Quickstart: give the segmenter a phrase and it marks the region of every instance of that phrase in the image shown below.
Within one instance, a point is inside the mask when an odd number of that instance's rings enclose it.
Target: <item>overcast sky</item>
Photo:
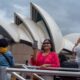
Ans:
[[[61,30],[63,35],[64,35],[74,32],[80,32],[80,0],[0,0],[0,20],[3,20],[8,21],[8,22],[13,20],[14,16],[14,12],[18,12],[26,16],[29,16],[29,5],[30,7],[29,3],[30,1],[34,2],[38,5],[42,7],[43,9],[49,13],[58,25],[59,26]]]

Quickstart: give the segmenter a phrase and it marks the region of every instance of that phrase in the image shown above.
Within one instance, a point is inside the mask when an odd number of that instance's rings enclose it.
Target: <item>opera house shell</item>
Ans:
[[[22,43],[27,45],[31,47],[35,40],[38,41],[38,49],[40,49],[42,44],[43,40],[48,39],[50,39],[52,42],[53,48],[54,46],[54,51],[57,51],[55,52],[60,53],[61,51],[65,52],[63,50],[71,52],[74,46],[74,44],[76,40],[80,35],[80,34],[77,33],[71,34],[64,36],[62,35],[61,31],[58,26],[49,14],[39,6],[38,5],[34,3],[30,3],[30,9],[31,13],[30,14],[30,18],[26,17],[25,16],[20,14],[21,13],[14,13],[14,22],[10,23],[7,23],[2,21],[2,23],[0,20],[0,38],[6,37],[10,42],[11,44]],[[59,67],[57,71],[57,68],[55,68],[53,69],[55,78],[61,76],[59,75],[60,73],[62,77],[67,75],[71,80],[70,76],[76,76],[78,77],[80,74],[76,71],[78,70],[73,68],[70,70],[69,66],[68,68],[62,68],[60,72],[59,68],[60,69]],[[15,52],[18,54],[14,55],[16,59],[15,60],[16,63],[22,63],[26,62],[26,60],[29,61],[29,58],[28,54],[30,53],[31,49],[27,48],[27,51],[25,48],[24,51],[20,51],[20,50],[24,48],[24,46],[20,47],[19,50],[19,52]],[[18,69],[12,68],[11,72],[12,70],[11,74],[15,75],[17,77],[21,80],[27,80],[20,76],[24,75],[22,73],[22,72],[26,72],[29,73],[30,72],[33,71],[33,74],[29,74],[28,74],[30,78],[30,75],[32,76],[34,74],[37,69],[37,68],[32,69],[29,71],[28,71],[29,69],[24,65],[22,66],[27,69],[24,69],[24,70],[19,67],[20,69],[16,68]],[[51,70],[49,73],[47,68],[47,70],[43,72],[41,74],[41,70],[40,68],[39,70],[38,68],[38,71],[40,70],[40,71],[41,75],[43,73],[43,74],[46,73],[47,75],[47,72],[53,76],[52,69]],[[5,69],[0,71],[3,71],[2,76],[3,74],[2,78],[6,78],[4,76],[4,73],[8,72],[9,68],[7,68],[7,71],[4,67],[3,69]],[[21,73],[17,74],[16,74],[14,70],[18,71],[17,72],[21,71]],[[16,51],[18,51],[18,49],[13,50]],[[41,78],[41,79],[38,80],[45,80]],[[46,68],[42,68],[42,71],[44,69]],[[36,79],[38,78],[34,78],[34,80]],[[13,52],[12,52],[13,54],[15,53]],[[67,69],[66,70],[66,71],[63,70]],[[39,72],[38,72],[36,71],[38,74]],[[72,77],[73,80],[74,77]],[[42,75],[42,77],[43,76],[45,75]],[[27,54],[25,53],[29,53]],[[58,71],[59,69],[59,73]],[[2,80],[4,79],[2,79],[0,78]],[[13,79],[15,79],[14,77]],[[21,62],[20,61],[21,59]],[[69,68],[69,71],[68,69]]]
[[[63,37],[67,39],[74,44],[77,42],[78,38],[80,38],[80,33],[70,33],[72,34],[68,34]]]
[[[30,3],[30,7],[31,7],[30,9],[31,13],[29,14],[31,14],[30,18],[26,17],[25,17],[19,13],[14,13],[14,21],[15,22],[11,23],[8,24],[4,22],[0,22],[0,34],[4,35],[3,36],[8,38],[13,43],[24,43],[31,46],[34,41],[34,40],[38,41],[38,46],[39,50],[41,47],[41,43],[42,45],[43,40],[48,38],[51,39],[53,45],[55,49],[54,50],[58,53],[60,52],[62,48],[67,48],[64,46],[69,44],[64,43],[69,41],[65,40],[64,40],[63,36],[59,28],[55,22],[48,13],[39,6],[38,5],[34,3]]]

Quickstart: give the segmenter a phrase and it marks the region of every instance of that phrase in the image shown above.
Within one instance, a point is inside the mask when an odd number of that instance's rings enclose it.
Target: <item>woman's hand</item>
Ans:
[[[35,39],[32,45],[33,51],[33,52],[31,56],[35,59],[38,51],[38,47],[37,43],[38,43]]]
[[[40,66],[40,68],[44,68],[51,67],[51,64],[44,64]]]
[[[34,49],[38,49],[38,41],[34,40],[33,44],[32,45],[33,50]]]

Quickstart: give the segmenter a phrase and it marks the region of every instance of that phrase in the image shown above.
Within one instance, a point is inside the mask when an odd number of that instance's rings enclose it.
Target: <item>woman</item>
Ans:
[[[35,66],[40,66],[41,68],[54,67],[60,67],[60,64],[58,56],[56,53],[56,52],[53,51],[53,47],[51,41],[49,39],[45,39],[43,42],[42,46],[41,51],[38,51],[35,47],[34,52],[32,55],[31,60],[31,64]],[[50,79],[46,78],[48,79],[46,80],[51,80],[51,77]]]

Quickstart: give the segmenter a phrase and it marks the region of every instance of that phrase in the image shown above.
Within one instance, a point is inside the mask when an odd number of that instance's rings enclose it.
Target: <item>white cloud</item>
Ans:
[[[6,21],[4,22],[8,23],[12,20],[9,18],[8,18],[6,14],[8,13],[4,10],[0,10],[0,20],[2,21]]]
[[[59,26],[61,29],[64,35],[65,34],[72,32],[80,32],[80,9],[79,11],[80,5],[80,0],[42,0],[44,1],[40,0],[31,0],[33,2],[40,6],[51,15],[56,22]],[[2,20],[6,19],[4,20],[8,21],[12,18],[11,17],[13,18],[14,12],[18,12],[26,16],[30,16],[30,12],[29,14],[30,10],[29,11],[30,7],[29,5],[31,4],[29,4],[30,0],[5,0],[1,0],[0,3],[0,10],[1,8],[0,13],[0,19]],[[5,12],[4,10],[5,8]],[[67,30],[68,29],[70,30]]]
[[[77,0],[54,0],[52,4],[49,0],[50,4],[50,6],[49,6],[48,5],[47,1],[48,2],[47,0],[46,5],[43,6],[47,6],[49,7],[47,7],[45,7],[45,8],[53,18],[54,19],[56,20],[56,23],[58,23],[60,28],[61,28],[61,29],[64,35],[65,34],[75,32],[80,32],[80,9],[79,11],[80,5],[80,0],[75,1]]]
[[[18,12],[24,15],[29,16],[29,7],[25,6],[21,6],[16,4],[14,6],[13,4],[14,10],[14,12]]]

